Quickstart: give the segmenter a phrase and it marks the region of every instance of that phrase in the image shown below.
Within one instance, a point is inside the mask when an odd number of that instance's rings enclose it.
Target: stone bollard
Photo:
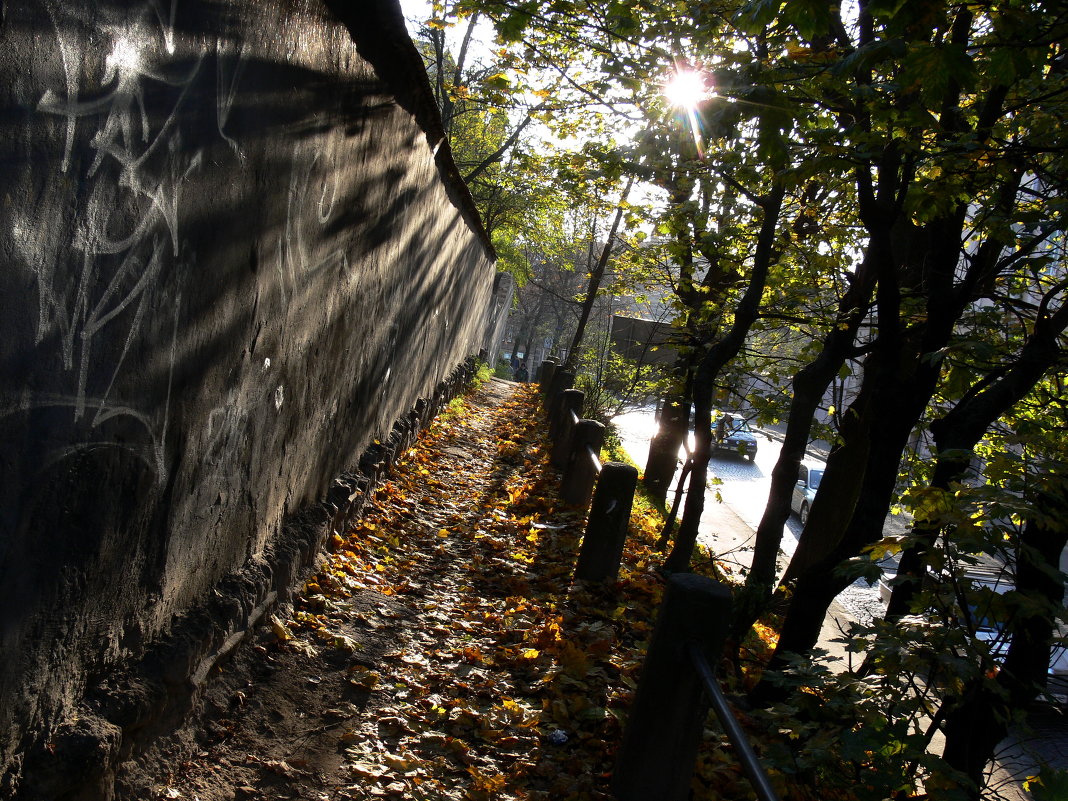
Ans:
[[[551,410],[553,407],[560,393],[573,387],[575,376],[573,372],[564,370],[558,366],[553,375],[546,398],[546,408]]]
[[[651,639],[610,785],[617,801],[686,801],[690,796],[690,787],[709,706],[701,681],[687,653],[689,644],[696,645],[714,669],[720,659],[729,623],[731,596],[726,586],[710,579],[692,574],[674,574],[669,579]]]
[[[430,398],[425,397],[421,397],[417,399],[415,406],[415,412],[418,416],[420,428],[424,428],[430,423],[431,419],[430,413],[432,406],[432,402]]]
[[[570,438],[572,431],[572,413],[577,417],[581,417],[581,410],[584,399],[584,393],[579,390],[568,389],[563,391],[550,411],[549,426],[549,438],[554,443],[551,453],[551,463],[562,471],[566,466],[570,451]]]
[[[589,455],[587,445],[595,454],[599,454],[604,438],[604,424],[591,420],[580,420],[572,432],[570,452],[561,482],[561,498],[568,505],[584,509],[588,506],[597,476],[598,472]]]
[[[557,363],[552,359],[547,359],[542,362],[539,370],[538,379],[540,386],[540,390],[543,395],[547,394],[557,367]]]
[[[582,542],[575,572],[575,579],[594,581],[613,581],[617,579],[629,526],[629,522],[638,475],[637,469],[632,466],[617,462],[609,462],[604,465],[596,484],[586,529]]]

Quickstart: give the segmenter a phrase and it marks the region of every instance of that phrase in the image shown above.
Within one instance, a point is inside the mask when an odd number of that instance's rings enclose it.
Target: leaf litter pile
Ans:
[[[159,757],[169,769],[126,779],[139,798],[235,799],[606,799],[614,749],[619,742],[662,587],[654,549],[658,518],[636,507],[619,581],[607,587],[571,581],[585,519],[559,502],[557,474],[548,464],[536,386],[491,381],[441,416],[395,466],[351,530],[332,539],[332,552],[292,605],[273,616],[254,647],[244,648],[207,690],[198,721],[181,743]]]

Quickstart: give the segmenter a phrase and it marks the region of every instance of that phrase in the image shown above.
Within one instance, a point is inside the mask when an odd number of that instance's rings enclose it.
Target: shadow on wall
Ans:
[[[0,34],[0,168],[7,179],[0,211],[0,293],[6,310],[0,321],[0,733],[0,794],[12,788],[21,760],[58,726],[96,674],[134,657],[218,582],[267,550],[285,516],[321,498],[333,477],[468,354],[478,350],[493,280],[492,256],[459,187],[445,187],[427,135],[379,75],[357,52],[347,31],[324,13],[286,2],[61,3],[7,6]]]

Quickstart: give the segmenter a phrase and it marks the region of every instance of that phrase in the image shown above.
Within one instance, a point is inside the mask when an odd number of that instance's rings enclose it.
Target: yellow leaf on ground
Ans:
[[[348,679],[351,684],[367,691],[373,690],[380,680],[380,675],[376,672],[362,665],[355,665],[350,669]]]
[[[386,753],[383,758],[387,765],[392,769],[399,772],[404,773],[414,772],[417,768],[419,764],[418,760],[406,758],[402,756]]]
[[[272,631],[277,638],[283,642],[287,642],[293,638],[293,635],[289,628],[275,615],[271,615],[269,619],[269,623]]]

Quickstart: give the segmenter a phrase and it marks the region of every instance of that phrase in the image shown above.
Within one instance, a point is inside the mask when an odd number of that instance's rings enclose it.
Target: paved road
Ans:
[[[770,476],[780,452],[780,442],[771,435],[759,433],[756,459],[751,462],[740,455],[721,453],[714,456],[710,464],[710,473],[719,483],[710,483],[706,504],[707,511],[701,526],[701,541],[714,548],[721,557],[740,568],[749,565],[753,540],[753,531],[758,525],[764,510],[770,488]],[[638,410],[616,417],[615,422],[625,449],[638,465],[644,466],[648,455],[649,442],[657,428],[652,411]],[[867,620],[882,613],[883,607],[876,589],[858,581],[837,598],[852,619]],[[781,547],[785,560],[792,556],[801,532],[801,524],[792,514],[786,525]],[[724,510],[715,507],[725,505],[749,528],[724,541],[722,519]],[[816,464],[821,460],[811,455],[808,460]]]
[[[753,462],[739,455],[724,453],[715,455],[710,465],[711,475],[723,483],[718,485],[710,483],[710,501],[718,491],[721,497],[747,525],[755,529],[763,512],[770,486],[770,474],[779,456],[780,442],[761,433],[759,439],[757,455]],[[652,411],[638,410],[617,417],[614,421],[627,452],[640,466],[644,466],[648,453],[649,442],[656,430],[656,424]],[[787,526],[788,536],[784,537],[784,552],[791,554],[801,527],[792,516]]]
[[[711,465],[711,474],[725,482],[718,486],[710,484],[708,501],[714,500],[717,491],[740,518],[751,527],[756,527],[767,495],[770,472],[778,453],[778,443],[768,441],[762,437],[755,462],[750,462],[742,457],[724,454],[714,459]],[[617,417],[614,421],[626,451],[640,467],[644,467],[648,456],[649,442],[656,431],[656,424],[652,411],[638,410]],[[680,450],[680,461],[685,454]]]

